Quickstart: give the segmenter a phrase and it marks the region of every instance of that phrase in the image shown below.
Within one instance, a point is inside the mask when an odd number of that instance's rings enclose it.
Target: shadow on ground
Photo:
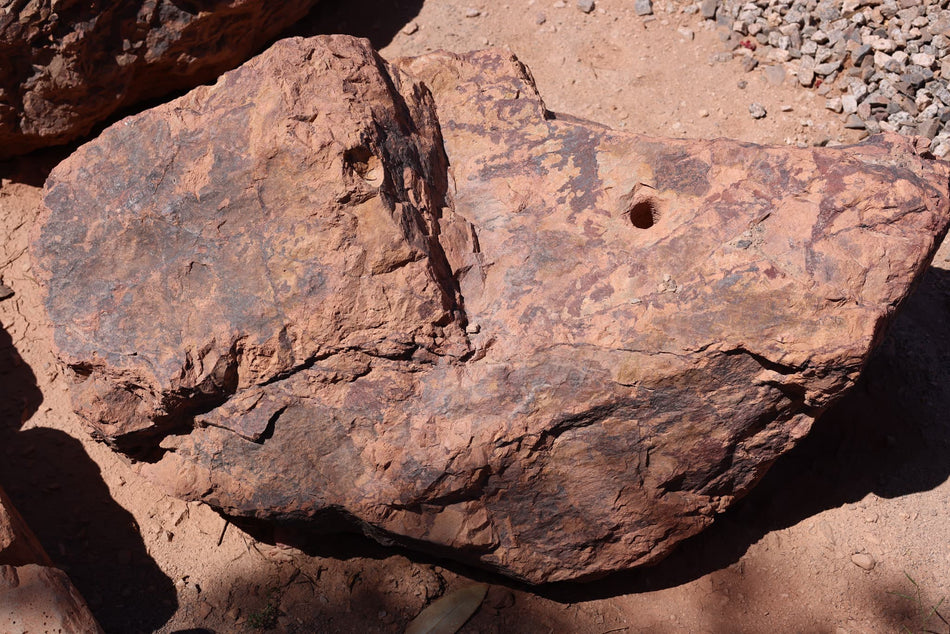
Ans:
[[[369,39],[374,48],[378,50],[388,45],[401,28],[417,16],[423,5],[423,0],[407,0],[403,2],[393,2],[385,0],[352,0],[348,2],[333,2],[325,1],[318,3],[309,15],[281,35],[281,37],[342,33]]]
[[[208,632],[228,632],[273,627],[280,632],[405,632],[407,625],[434,599],[470,585],[472,580],[446,577],[442,568],[391,555],[384,561],[356,559],[329,566],[307,565],[288,574],[276,574],[265,569],[249,572],[227,580],[227,591],[210,592],[206,599],[213,605],[230,607],[225,614],[218,608],[202,623]],[[575,630],[571,615],[556,603],[517,603],[513,590],[497,584],[491,586],[474,616],[462,632],[500,633],[570,632]],[[191,630],[175,630],[171,634],[183,634]]]
[[[35,187],[42,187],[51,170],[60,162],[71,154],[79,144],[73,144],[37,150],[27,155],[8,159],[0,160],[0,179],[26,184]]]
[[[113,500],[96,464],[87,455],[80,442],[62,431],[46,428],[20,429],[42,406],[43,398],[33,372],[20,356],[6,330],[0,326],[0,482],[55,564],[66,571],[100,623],[109,632],[148,632],[160,627],[175,611],[177,604],[175,587],[148,554],[133,517]]]

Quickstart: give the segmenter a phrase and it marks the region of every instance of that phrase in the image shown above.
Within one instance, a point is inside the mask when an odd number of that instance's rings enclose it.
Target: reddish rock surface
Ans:
[[[64,143],[88,133],[92,126],[125,105],[208,82],[247,59],[283,29],[304,16],[317,0],[292,0],[284,3],[255,0],[203,3],[168,0],[128,0],[100,3],[42,0],[13,0],[0,10],[0,136],[0,158],[24,153],[36,148]]]
[[[55,568],[36,538],[29,529],[4,492],[0,488],[0,632],[60,632],[64,634],[94,634],[103,632],[64,571]]]
[[[546,111],[524,66],[503,53],[437,54],[386,65],[361,41],[337,36],[284,41],[214,84],[113,126],[61,164],[46,183],[47,218],[33,245],[61,358],[75,372],[74,405],[94,434],[141,461],[142,471],[184,498],[204,501],[230,515],[353,530],[471,561],[535,583],[582,578],[657,561],[747,491],[775,459],[807,434],[816,416],[853,384],[885,326],[930,259],[948,224],[948,164],[919,159],[905,140],[890,136],[850,148],[769,148],[727,141],[674,141],[625,134]]]

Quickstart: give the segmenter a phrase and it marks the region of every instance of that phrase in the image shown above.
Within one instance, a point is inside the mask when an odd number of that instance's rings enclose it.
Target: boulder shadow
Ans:
[[[0,160],[0,180],[6,179],[12,182],[25,184],[39,188],[43,186],[51,170],[71,153],[78,145],[78,141],[68,145],[39,149],[25,155]]]
[[[418,15],[423,5],[423,0],[410,0],[395,3],[387,0],[353,0],[349,2],[319,2],[307,16],[284,32],[281,37],[301,36],[306,37],[323,34],[341,33],[369,39],[373,47],[378,50],[388,45],[399,31]]]
[[[6,330],[0,324],[0,483],[55,564],[67,573],[104,629],[110,632],[151,632],[166,623],[178,607],[175,586],[148,554],[133,516],[113,500],[97,465],[87,454],[79,441],[62,431],[46,428],[20,429],[44,402],[33,371],[20,356]]]
[[[536,592],[554,600],[574,601],[658,590],[684,584],[737,562],[751,546],[771,531],[787,528],[823,511],[859,501],[871,493],[886,499],[932,490],[950,479],[950,338],[950,270],[931,266],[923,276],[918,289],[906,300],[880,347],[875,351],[855,388],[817,420],[811,432],[797,447],[779,459],[749,494],[720,517],[705,531],[681,544],[670,556],[653,567],[619,573],[591,583],[560,583],[535,588]]]

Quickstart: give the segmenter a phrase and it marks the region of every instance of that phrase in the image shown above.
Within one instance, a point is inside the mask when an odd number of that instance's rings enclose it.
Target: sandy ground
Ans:
[[[204,507],[169,498],[137,476],[116,454],[88,439],[69,409],[65,379],[55,361],[27,248],[45,175],[67,152],[66,148],[0,164],[0,279],[17,293],[0,304],[0,356],[18,365],[0,379],[0,412],[0,480],[55,561],[67,570],[108,632],[236,632],[271,624],[283,632],[399,632],[433,598],[478,580],[492,584],[488,596],[463,632],[829,632],[950,631],[931,607],[950,620],[950,323],[950,248],[941,250],[854,393],[821,419],[800,447],[779,461],[752,494],[658,567],[618,575],[592,584],[566,584],[530,589],[472,569],[380,547],[353,537],[330,538],[308,553],[258,542]],[[822,107],[825,100],[775,70],[744,73],[739,60],[713,61],[724,49],[717,30],[676,6],[658,2],[653,20],[635,16],[631,0],[599,0],[592,14],[554,0],[402,2],[396,10],[381,0],[364,0],[319,8],[296,33],[343,32],[368,37],[390,58],[443,48],[458,51],[494,46],[508,47],[530,66],[549,108],[639,133],[697,138],[724,136],[770,144],[851,143],[860,137]],[[769,115],[756,121],[747,112],[752,101],[764,105]],[[25,422],[7,413],[25,400],[30,415]]]

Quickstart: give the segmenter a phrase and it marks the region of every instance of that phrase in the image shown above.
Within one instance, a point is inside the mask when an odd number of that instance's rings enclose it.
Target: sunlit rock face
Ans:
[[[815,418],[853,384],[885,327],[930,260],[948,224],[948,165],[917,157],[906,140],[892,135],[848,148],[770,148],[728,141],[691,141],[641,137],[547,111],[526,69],[507,53],[437,54],[385,63],[360,39],[332,36],[283,41],[213,84],[112,126],[53,170],[46,187],[47,217],[33,244],[61,359],[72,369],[74,407],[94,434],[137,460],[143,473],[184,499],[201,500],[232,516],[327,530],[347,529],[475,563],[535,583],[592,577],[657,561],[750,489],[775,459],[807,434]]]

